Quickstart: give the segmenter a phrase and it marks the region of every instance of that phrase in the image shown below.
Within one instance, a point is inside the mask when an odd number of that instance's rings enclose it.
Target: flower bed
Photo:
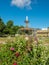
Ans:
[[[46,46],[40,42],[39,42],[37,46],[36,44],[32,42],[33,43],[27,43],[27,41],[23,38],[17,38],[16,42],[14,43],[12,43],[2,44],[0,48],[0,65],[49,65],[49,46]]]

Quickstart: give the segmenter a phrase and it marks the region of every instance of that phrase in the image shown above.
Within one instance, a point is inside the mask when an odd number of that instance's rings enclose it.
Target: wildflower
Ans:
[[[12,47],[11,46],[10,50],[14,51],[14,48]]]
[[[15,63],[14,61],[13,65],[17,65],[16,61]]]
[[[25,40],[28,41],[30,39],[27,37],[25,37]]]
[[[15,55],[17,57],[19,57],[20,53],[19,55],[19,52],[16,52]]]

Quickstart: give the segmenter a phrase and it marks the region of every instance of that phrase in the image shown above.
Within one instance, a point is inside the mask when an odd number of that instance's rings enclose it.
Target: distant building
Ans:
[[[48,28],[42,28],[42,30],[48,30]]]
[[[49,37],[49,30],[46,28],[44,28],[40,30],[37,30],[37,36],[41,37],[39,36],[48,37]]]

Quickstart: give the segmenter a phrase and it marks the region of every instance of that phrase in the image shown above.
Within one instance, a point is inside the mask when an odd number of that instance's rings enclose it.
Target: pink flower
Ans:
[[[15,61],[13,65],[17,65],[17,63]]]
[[[12,47],[9,49],[12,51],[14,51],[14,48]]]
[[[19,57],[20,53],[19,55],[19,52],[16,52],[15,55],[17,57]]]

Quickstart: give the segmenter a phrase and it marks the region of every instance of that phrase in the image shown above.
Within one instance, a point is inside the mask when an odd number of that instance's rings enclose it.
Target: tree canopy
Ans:
[[[22,26],[14,25],[13,21],[11,20],[7,21],[6,25],[2,19],[1,17],[0,19],[0,36],[9,35],[15,35],[21,27],[24,27]]]
[[[5,27],[5,25],[2,19],[0,17],[0,32],[2,32],[2,31]]]
[[[7,27],[10,28],[13,26],[13,21],[11,20],[10,19],[7,23]]]

